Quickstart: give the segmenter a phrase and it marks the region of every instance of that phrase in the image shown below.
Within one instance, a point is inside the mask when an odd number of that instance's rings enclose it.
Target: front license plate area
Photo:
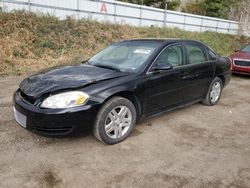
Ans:
[[[23,114],[17,110],[16,111],[15,107],[13,107],[14,115],[15,119],[19,125],[20,124],[22,127],[26,128],[27,117]]]

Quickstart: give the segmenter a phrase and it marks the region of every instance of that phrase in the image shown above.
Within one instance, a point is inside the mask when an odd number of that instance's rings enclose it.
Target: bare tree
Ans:
[[[249,36],[250,34],[250,0],[233,0],[235,1],[235,5],[234,3],[233,6],[230,7],[229,14],[229,19],[235,20],[239,22],[239,35],[245,35]]]

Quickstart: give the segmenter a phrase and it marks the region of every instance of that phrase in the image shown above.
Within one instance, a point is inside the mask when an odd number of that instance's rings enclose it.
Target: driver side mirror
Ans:
[[[169,70],[173,68],[174,67],[170,64],[165,62],[160,62],[156,64],[157,65],[152,68],[154,71],[158,71]]]

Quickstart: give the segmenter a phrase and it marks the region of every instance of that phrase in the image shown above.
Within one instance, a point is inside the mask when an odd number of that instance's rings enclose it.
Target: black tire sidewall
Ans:
[[[113,97],[105,103],[98,113],[94,129],[96,137],[101,141],[104,143],[109,144],[115,144],[120,142],[127,138],[131,133],[135,124],[136,120],[136,110],[132,102],[131,102],[127,99],[120,97]],[[126,134],[121,137],[122,138],[117,139],[113,139],[109,137],[106,133],[105,128],[105,122],[108,115],[111,110],[118,106],[122,106],[121,105],[128,107],[130,109],[132,116],[132,122],[130,127]]]

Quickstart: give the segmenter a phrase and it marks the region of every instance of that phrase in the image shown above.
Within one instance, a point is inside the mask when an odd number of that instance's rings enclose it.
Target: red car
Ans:
[[[232,61],[232,72],[235,73],[239,74],[250,75],[250,44],[248,44],[238,51],[237,51],[230,56],[230,57]]]

